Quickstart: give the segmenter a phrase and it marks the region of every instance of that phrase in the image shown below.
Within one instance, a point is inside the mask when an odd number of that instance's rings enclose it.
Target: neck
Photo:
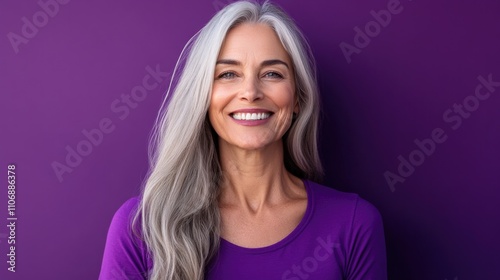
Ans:
[[[235,147],[223,142],[219,142],[219,153],[221,166],[224,174],[222,183],[220,200],[223,205],[242,207],[246,209],[250,212],[256,213],[266,206],[279,204],[288,198],[293,197],[301,183],[299,179],[295,177],[287,171],[284,165],[283,154],[283,145],[282,141],[278,141],[261,149],[255,150],[246,150]]]

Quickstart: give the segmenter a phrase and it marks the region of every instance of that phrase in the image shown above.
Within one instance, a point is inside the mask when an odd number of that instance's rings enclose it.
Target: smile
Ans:
[[[236,120],[250,120],[248,121],[257,120],[263,120],[269,118],[271,115],[271,113],[264,112],[260,113],[248,113],[239,112],[231,114],[231,117]]]

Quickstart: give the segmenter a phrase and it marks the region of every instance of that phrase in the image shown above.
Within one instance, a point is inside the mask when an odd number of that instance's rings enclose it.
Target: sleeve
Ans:
[[[132,220],[137,208],[139,202],[138,198],[131,198],[122,205],[117,211],[113,217],[108,231],[100,273],[99,280],[143,280],[147,279],[148,271],[145,246],[144,242],[138,237],[139,231],[135,232],[132,231]]]
[[[352,223],[351,230],[348,239],[350,249],[347,257],[346,270],[346,280],[387,280],[387,266],[385,240],[382,219],[378,210],[371,204],[365,200],[357,197]]]

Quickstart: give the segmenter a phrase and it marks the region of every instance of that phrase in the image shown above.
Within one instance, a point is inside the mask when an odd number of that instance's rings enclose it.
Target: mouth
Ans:
[[[264,120],[269,118],[273,113],[271,112],[235,112],[230,114],[231,117],[236,120],[242,120],[251,121]]]

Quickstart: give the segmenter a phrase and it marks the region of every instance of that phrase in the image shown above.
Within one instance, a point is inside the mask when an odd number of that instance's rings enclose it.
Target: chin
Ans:
[[[245,150],[257,150],[266,148],[276,143],[273,141],[263,141],[263,139],[255,139],[255,141],[236,141],[232,143],[232,145]]]

